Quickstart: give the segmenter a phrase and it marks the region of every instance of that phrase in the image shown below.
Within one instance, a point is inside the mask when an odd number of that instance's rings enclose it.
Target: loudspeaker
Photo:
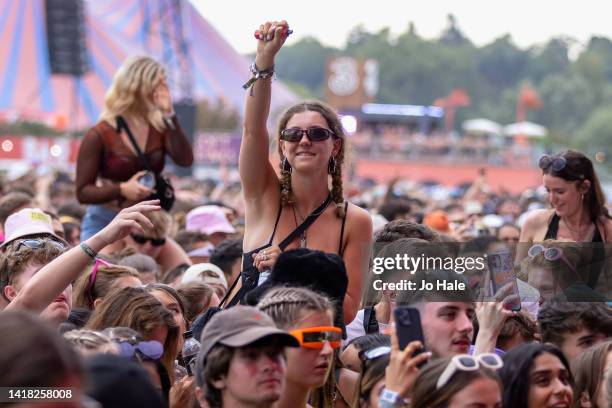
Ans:
[[[196,116],[196,106],[193,102],[187,101],[178,101],[173,104],[175,113],[183,131],[193,148],[194,147]],[[173,173],[179,176],[192,176],[192,167],[184,167],[176,166],[172,161]],[[170,157],[167,158],[171,161]]]
[[[84,4],[84,0],[45,0],[47,42],[49,59],[52,74],[66,74],[74,76],[81,76],[89,71],[89,61],[87,47]]]

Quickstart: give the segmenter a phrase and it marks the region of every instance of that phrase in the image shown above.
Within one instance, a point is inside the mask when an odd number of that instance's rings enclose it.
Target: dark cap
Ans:
[[[206,325],[201,336],[200,361],[203,365],[205,358],[212,348],[217,344],[222,344],[233,348],[243,347],[267,337],[273,336],[279,339],[283,345],[294,347],[298,347],[299,343],[297,339],[288,333],[276,327],[274,321],[266,314],[253,307],[240,305],[222,311],[214,315]]]

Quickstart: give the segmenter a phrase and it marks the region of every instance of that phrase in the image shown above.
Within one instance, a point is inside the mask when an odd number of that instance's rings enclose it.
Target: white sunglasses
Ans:
[[[503,361],[498,355],[491,353],[484,353],[476,356],[473,356],[465,354],[458,355],[454,355],[439,378],[436,385],[436,390],[444,387],[457,371],[477,371],[481,366],[496,370],[503,367]]]

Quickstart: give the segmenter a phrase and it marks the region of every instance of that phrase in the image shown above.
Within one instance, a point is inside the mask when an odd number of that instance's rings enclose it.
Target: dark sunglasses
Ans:
[[[131,236],[134,241],[139,244],[142,245],[146,244],[147,241],[150,241],[153,246],[162,246],[166,243],[166,238],[154,238],[132,233]]]
[[[556,172],[560,172],[566,167],[567,163],[566,159],[562,156],[553,156],[544,154],[540,158],[538,164],[541,170],[545,170],[550,167],[552,171]]]
[[[292,142],[299,142],[302,138],[305,133],[307,137],[311,142],[323,141],[328,139],[334,134],[331,130],[317,127],[306,129],[294,128],[284,129],[280,134],[280,139],[285,141]]]
[[[39,249],[43,248],[47,244],[52,246],[60,250],[65,250],[67,246],[58,241],[53,240],[49,239],[35,238],[30,239],[26,239],[19,241],[15,249],[16,253],[23,247],[34,249]]]

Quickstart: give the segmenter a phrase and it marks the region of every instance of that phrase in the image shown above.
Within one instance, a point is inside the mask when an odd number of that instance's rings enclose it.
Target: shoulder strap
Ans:
[[[341,258],[343,255],[343,248],[344,250],[343,243],[343,238],[345,227],[346,220],[348,215],[348,200],[345,204],[344,218],[343,218],[341,227],[340,240],[339,245],[338,254]]]
[[[363,327],[366,335],[373,333],[377,333],[379,329],[375,311],[374,306],[369,306],[364,309]]]
[[[556,239],[557,237],[559,225],[559,221],[560,219],[556,212],[553,212],[553,215],[549,223],[547,231],[545,236],[544,239]]]
[[[328,206],[332,199],[331,193],[324,202],[317,208],[311,212],[301,224],[297,227],[279,244],[279,249],[283,250],[309,227],[323,212],[324,209]]]
[[[282,211],[282,204],[279,204],[279,209],[278,213],[272,233],[269,240],[268,245],[271,245],[279,222]]]
[[[117,116],[117,131],[119,134],[123,128],[125,130],[132,144],[140,159],[143,163],[146,169],[150,172],[154,173],[151,168],[150,164],[147,157],[143,153],[137,143],[130,129],[125,120],[122,116]]]

